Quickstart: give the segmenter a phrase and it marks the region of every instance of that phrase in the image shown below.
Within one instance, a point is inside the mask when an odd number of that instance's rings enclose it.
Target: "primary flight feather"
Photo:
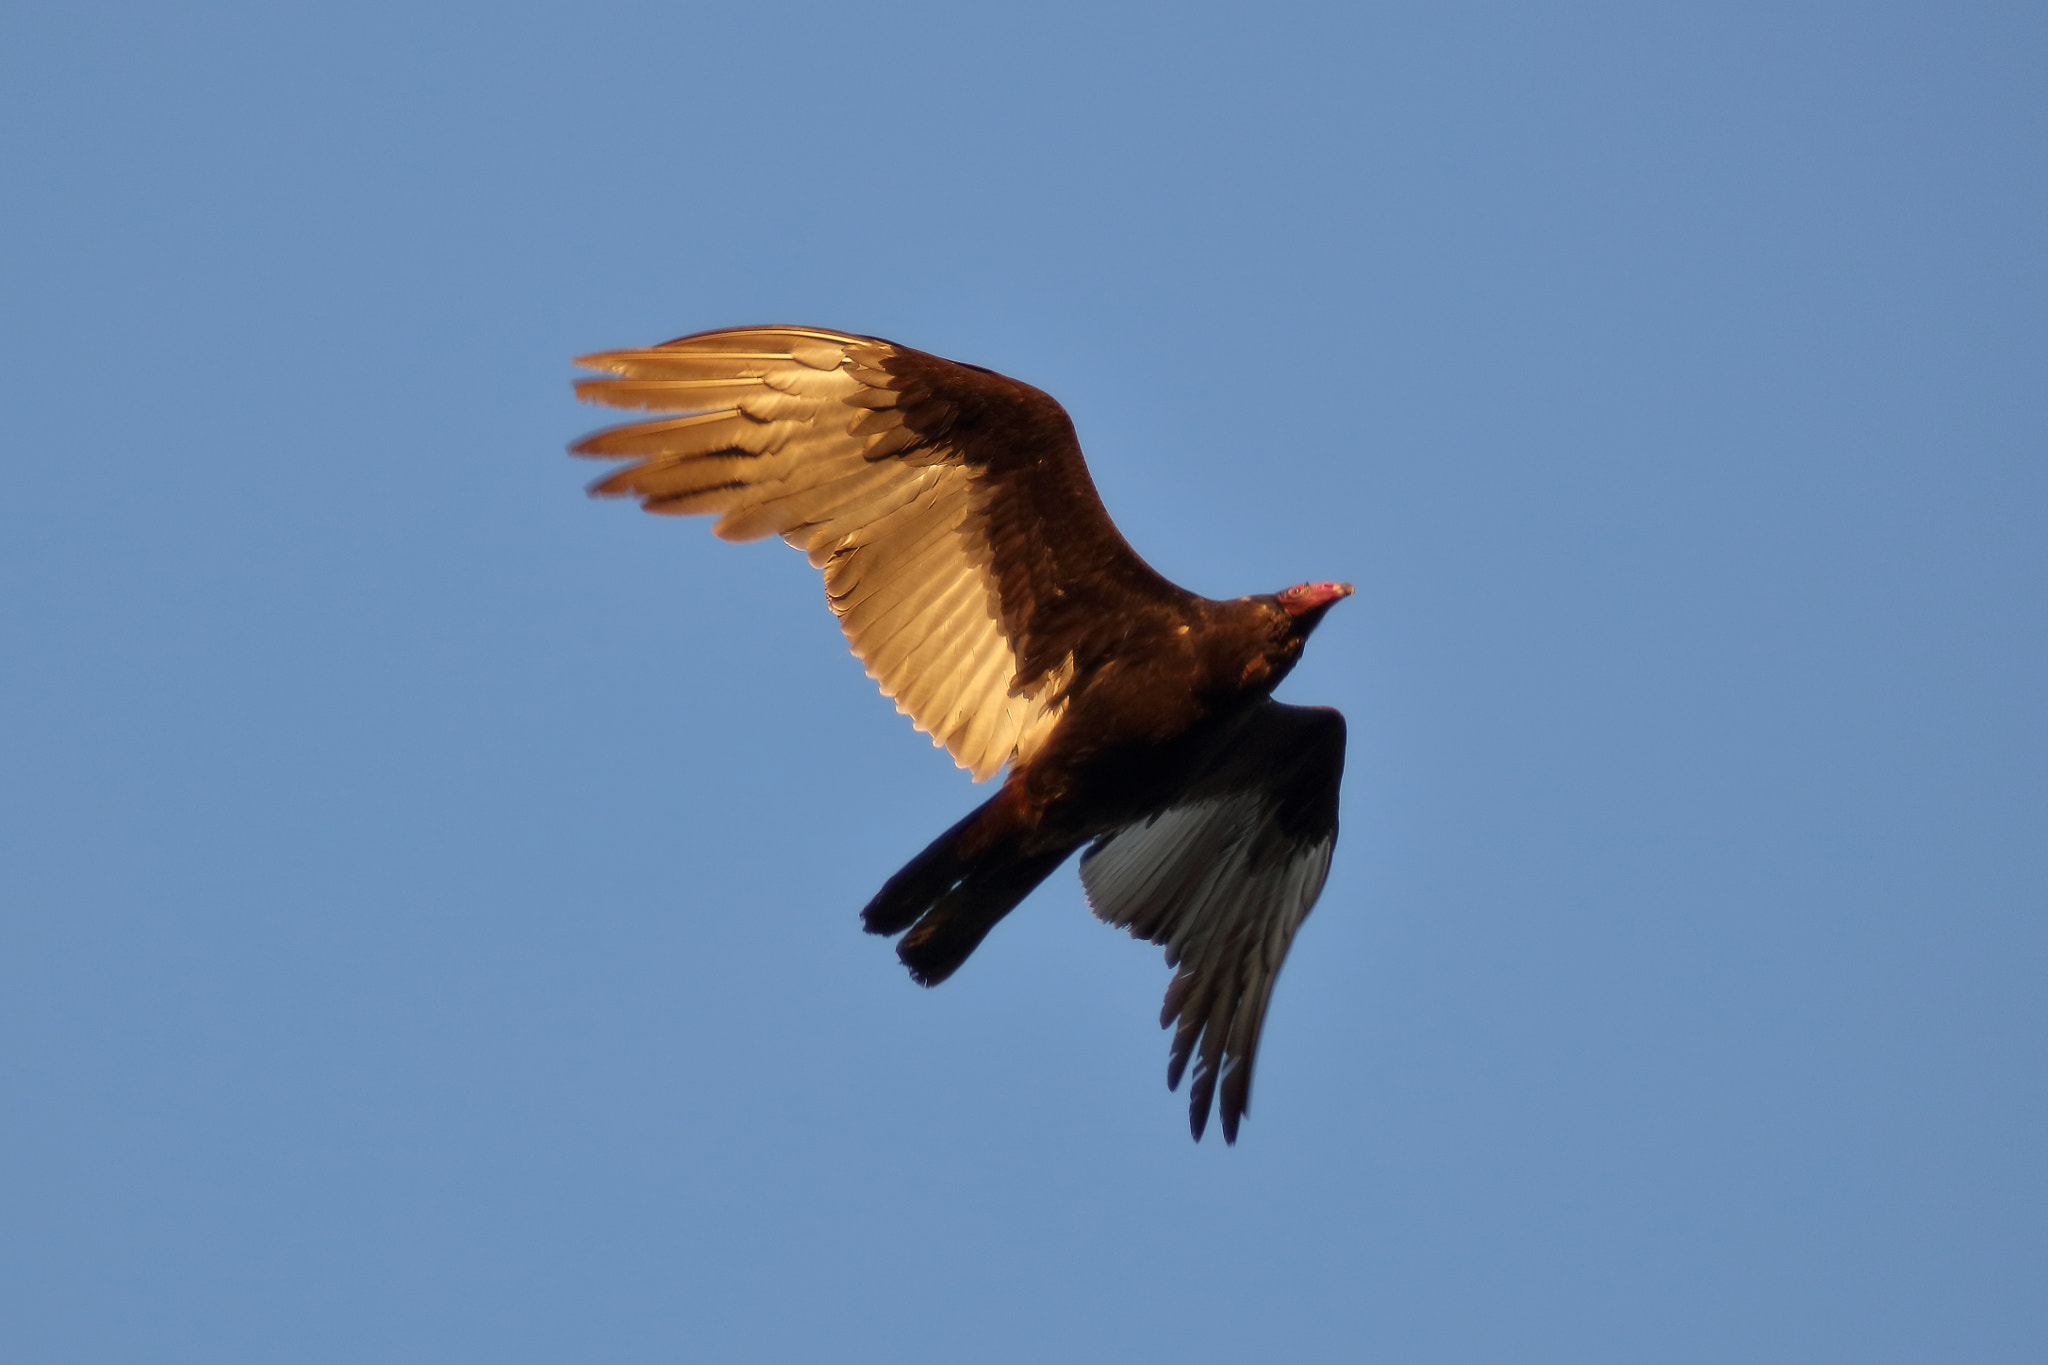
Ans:
[[[703,332],[654,347],[582,356],[577,364],[608,375],[577,383],[584,400],[671,415],[603,430],[572,447],[574,454],[629,462],[592,486],[593,494],[636,497],[649,512],[717,515],[714,532],[732,541],[779,535],[811,557],[850,645],[885,694],[980,782],[1008,769],[1000,789],[892,877],[862,913],[870,932],[903,935],[897,951],[917,982],[933,986],[956,970],[993,926],[1078,848],[1084,889],[1096,916],[1164,947],[1174,972],[1161,1018],[1174,1032],[1167,1080],[1176,1088],[1191,1061],[1190,1127],[1199,1141],[1215,1099],[1226,1141],[1235,1142],[1271,988],[1296,930],[1320,894],[1335,842],[1346,727],[1336,710],[1277,704],[1270,696],[1329,607],[1353,591],[1348,583],[1302,583],[1278,593],[1217,602],[1185,591],[1152,570],[1121,537],[1096,493],[1068,415],[1048,394],[997,373],[871,338],[797,326]]]

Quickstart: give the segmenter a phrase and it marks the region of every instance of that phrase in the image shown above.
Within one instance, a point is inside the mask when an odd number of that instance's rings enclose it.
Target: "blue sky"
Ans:
[[[2022,5],[718,7],[52,5],[0,15],[0,430],[11,453],[0,557],[0,1355],[18,1361],[1326,1360],[1617,1362],[2039,1360],[2048,1349],[2048,837],[2048,252],[2048,20]],[[940,990],[918,991],[855,914],[884,878],[982,794],[872,692],[799,555],[587,499],[563,445],[603,420],[570,399],[571,354],[764,320],[866,331],[1019,375],[1068,405],[1118,524],[1162,572],[1219,597],[1328,577],[1356,580],[1282,696],[1344,709],[1352,743],[1336,869],[1279,983],[1241,1144],[1193,1146],[1163,1079],[1159,955],[1093,922],[1062,872]]]

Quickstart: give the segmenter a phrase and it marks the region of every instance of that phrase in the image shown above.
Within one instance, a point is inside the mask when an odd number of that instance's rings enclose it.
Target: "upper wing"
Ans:
[[[1254,707],[1219,743],[1204,771],[1164,810],[1097,840],[1084,854],[1079,875],[1096,916],[1166,948],[1167,963],[1178,968],[1165,997],[1161,1027],[1178,1019],[1168,1071],[1169,1087],[1176,1088],[1199,1038],[1201,1044],[1190,1094],[1192,1132],[1201,1139],[1219,1077],[1223,1136],[1234,1143],[1240,1118],[1247,1111],[1252,1068],[1272,987],[1296,930],[1322,892],[1335,841],[1346,734],[1344,720],[1334,709],[1293,707],[1268,700]]]
[[[1116,531],[1089,478],[1070,419],[1050,396],[1004,376],[871,338],[790,326],[701,333],[656,347],[584,356],[577,363],[618,377],[580,381],[579,397],[612,406],[691,414],[607,429],[571,447],[575,454],[634,461],[592,486],[595,494],[637,496],[649,512],[721,514],[713,530],[732,541],[779,534],[824,570],[829,600],[853,649],[886,695],[980,780],[1034,751],[1060,714],[1068,683],[1125,637],[1133,620],[1178,611],[1191,598],[1146,565]]]

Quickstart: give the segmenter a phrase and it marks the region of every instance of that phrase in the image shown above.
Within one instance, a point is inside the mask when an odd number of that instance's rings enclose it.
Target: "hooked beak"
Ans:
[[[1292,616],[1298,617],[1313,610],[1326,607],[1336,601],[1354,594],[1353,584],[1345,582],[1301,583],[1278,594],[1279,605]]]

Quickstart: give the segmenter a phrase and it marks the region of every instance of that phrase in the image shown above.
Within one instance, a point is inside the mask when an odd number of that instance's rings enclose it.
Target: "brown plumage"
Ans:
[[[715,533],[737,541],[777,534],[810,555],[850,644],[887,696],[979,781],[1009,768],[1001,789],[893,876],[862,913],[870,932],[904,935],[897,951],[916,981],[933,986],[956,970],[992,927],[1078,848],[1084,887],[1096,916],[1162,946],[1175,971],[1161,1019],[1175,1030],[1167,1079],[1174,1088],[1192,1059],[1191,1129],[1199,1141],[1220,1082],[1223,1135],[1235,1142],[1270,990],[1295,931],[1321,891],[1335,839],[1346,730],[1337,711],[1277,704],[1269,694],[1299,659],[1305,639],[1349,584],[1305,583],[1276,594],[1216,602],[1182,590],[1152,570],[1120,536],[1095,492],[1068,415],[1050,396],[1010,378],[876,339],[807,328],[759,327],[704,333],[650,348],[585,356],[577,363],[612,376],[578,383],[579,397],[611,406],[683,414],[600,431],[572,448],[579,455],[631,461],[593,486],[593,494],[637,497],[653,513],[716,514]]]

